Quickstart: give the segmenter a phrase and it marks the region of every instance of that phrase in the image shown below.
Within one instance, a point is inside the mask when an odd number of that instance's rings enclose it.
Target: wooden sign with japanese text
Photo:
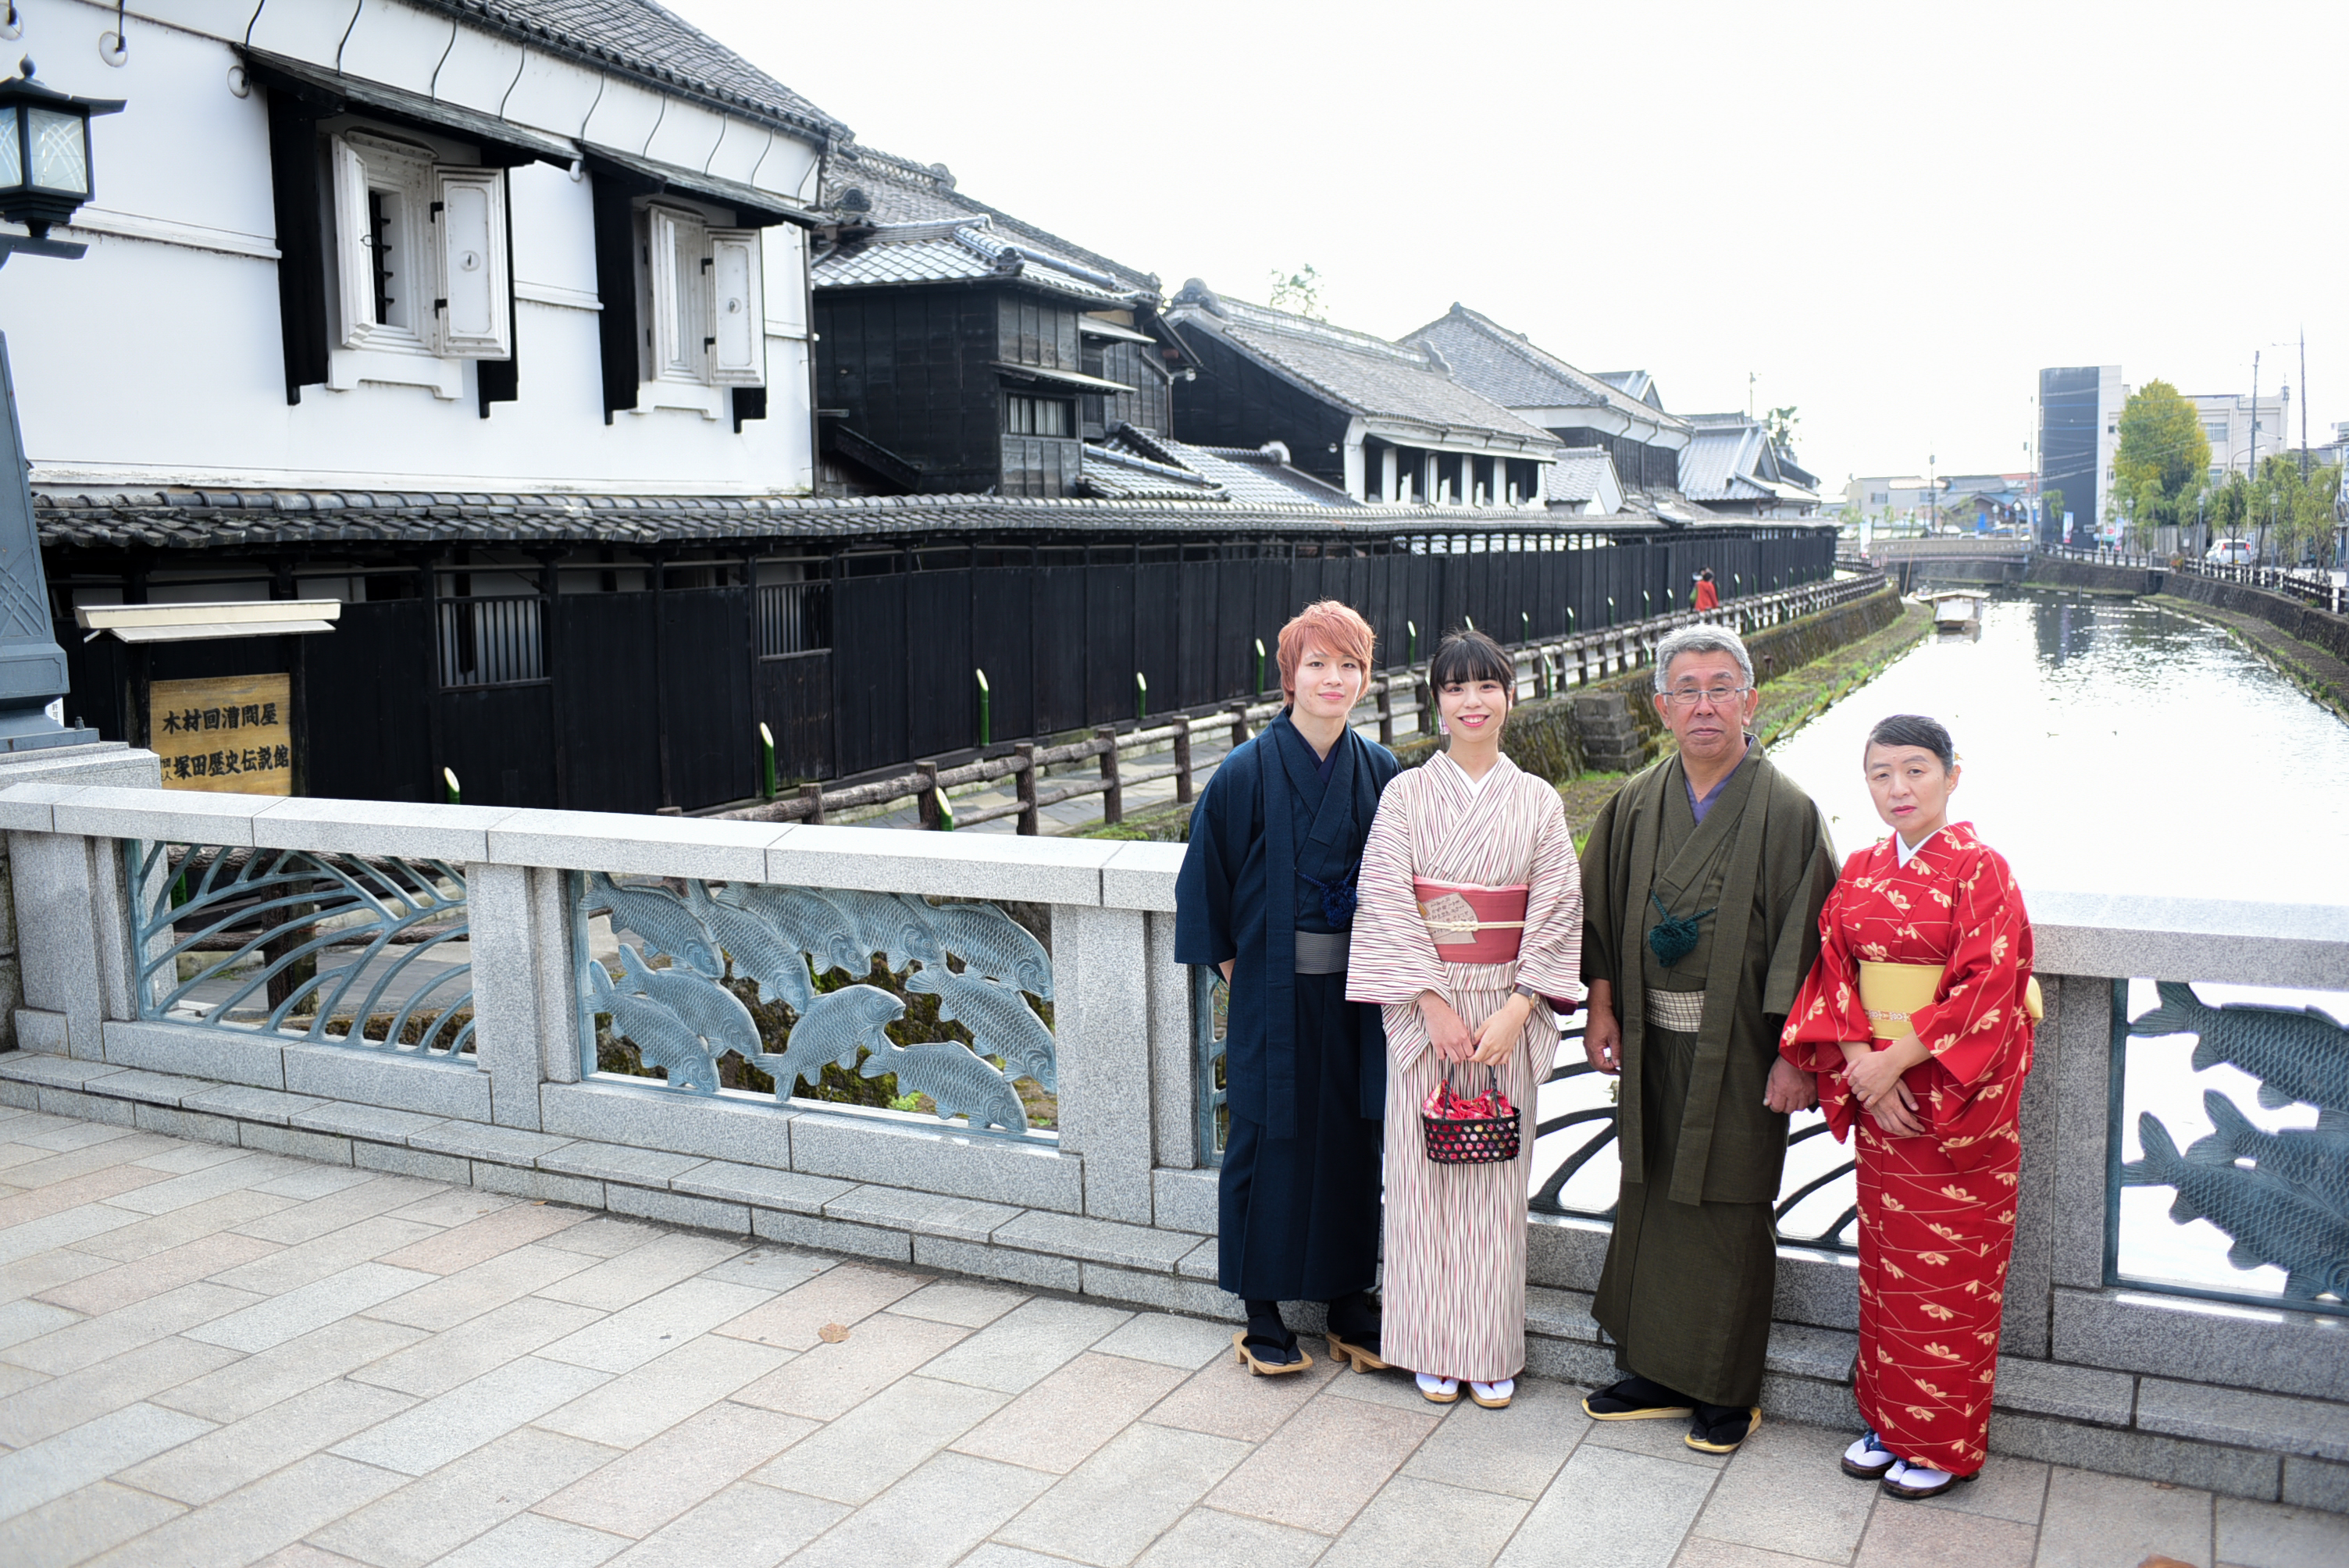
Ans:
[[[154,682],[150,688],[148,745],[161,759],[161,782],[166,789],[291,796],[292,741],[290,724],[290,676],[279,674]]]

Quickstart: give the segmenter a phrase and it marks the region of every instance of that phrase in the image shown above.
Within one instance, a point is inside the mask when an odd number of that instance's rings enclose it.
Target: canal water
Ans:
[[[2140,602],[2029,591],[1989,603],[1979,637],[1938,634],[1775,748],[1772,758],[1821,802],[1841,854],[1882,837],[1859,765],[1868,729],[1891,712],[1927,713],[1951,727],[1965,771],[1951,811],[2010,860],[2023,888],[2239,901],[2349,904],[2349,727],[2213,626]],[[2261,1133],[2316,1128],[2317,1107],[2261,1104],[2259,1080],[2225,1063],[2197,1071],[2193,1034],[2131,1035],[2122,1049],[2123,1159],[2142,1160],[2139,1117],[2152,1114],[2183,1152],[2215,1131],[2205,1096],[2215,1090]],[[2120,1280],[2255,1301],[2282,1299],[2288,1276],[2275,1265],[2239,1269],[2228,1258],[2234,1239],[2205,1217],[2173,1217],[2174,1187],[2145,1184],[2120,1190],[2116,1273]],[[1797,1119],[1782,1199],[1813,1189],[1782,1216],[1782,1235],[1849,1244],[1849,1150],[1818,1135],[1816,1113]],[[2200,1002],[2314,1008],[2349,1026],[2349,995],[2197,984]],[[1609,1207],[1619,1173],[1611,1147],[1597,1148],[1557,1195],[1568,1212]],[[1605,1104],[1605,1087],[1586,1075],[1547,1085],[1540,1104],[1545,1119]],[[1541,1140],[1536,1187],[1584,1144],[1608,1136],[1584,1122]],[[2131,981],[2126,1016],[2139,1020],[2158,1003],[2151,983]],[[2349,1114],[2326,1119],[2349,1164]],[[2252,1181],[2258,1173],[2240,1168],[2229,1180]]]

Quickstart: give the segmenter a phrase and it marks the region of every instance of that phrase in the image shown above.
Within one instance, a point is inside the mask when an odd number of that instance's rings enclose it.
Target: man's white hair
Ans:
[[[1669,672],[1672,660],[1688,654],[1725,653],[1735,658],[1747,686],[1754,685],[1754,665],[1744,644],[1734,631],[1718,624],[1695,624],[1672,631],[1658,645],[1655,654],[1653,689],[1660,693],[1669,690]]]

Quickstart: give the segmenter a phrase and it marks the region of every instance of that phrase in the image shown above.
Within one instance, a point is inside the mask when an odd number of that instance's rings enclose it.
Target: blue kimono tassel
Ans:
[[[1344,931],[1350,928],[1358,903],[1353,873],[1335,884],[1323,882],[1299,870],[1297,874],[1319,891],[1321,908],[1325,918],[1334,931]]]

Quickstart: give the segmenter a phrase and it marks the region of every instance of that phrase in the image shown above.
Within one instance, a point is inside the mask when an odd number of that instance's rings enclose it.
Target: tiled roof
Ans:
[[[1584,372],[1489,319],[1456,303],[1445,315],[1404,336],[1404,343],[1433,344],[1459,382],[1511,408],[1607,407],[1644,420],[1676,425],[1680,421],[1599,377]]]
[[[1134,500],[1227,500],[1215,480],[1189,469],[1156,460],[1117,444],[1087,444],[1081,454],[1081,485],[1087,494],[1106,499]]]
[[[1555,438],[1444,373],[1426,351],[1284,312],[1218,296],[1195,279],[1186,284],[1168,318],[1178,326],[1214,333],[1257,362],[1355,413],[1454,429],[1505,436],[1532,447],[1555,448]]]
[[[1605,448],[1588,447],[1564,449],[1550,468],[1545,486],[1549,501],[1587,502],[1607,496],[1610,490],[1619,498],[1622,490],[1615,472],[1612,456]]]
[[[443,543],[637,545],[787,539],[915,540],[956,535],[1080,532],[1233,534],[1326,533],[1335,527],[1377,536],[1432,528],[1451,531],[1521,531],[1548,520],[1516,510],[1381,506],[1342,515],[1324,505],[1213,500],[1035,500],[971,495],[809,498],[217,490],[92,495],[36,490],[34,515],[45,547],[249,550],[294,546]]]
[[[729,109],[829,138],[847,138],[848,128],[737,54],[652,0],[415,0],[419,4],[581,64],[639,77],[658,88],[701,98]]]
[[[1595,372],[1597,378],[1609,386],[1661,411],[1663,404],[1651,374],[1643,370]]]
[[[1142,297],[1134,291],[1119,288],[1113,276],[1009,240],[992,232],[992,219],[980,217],[884,225],[861,232],[819,255],[810,270],[814,286],[831,288],[954,282],[990,278],[1017,280],[1097,305],[1132,306]]]
[[[1087,450],[1088,460],[1096,452],[1130,452],[1158,464],[1174,464],[1213,483],[1223,495],[1242,505],[1291,506],[1300,503],[1326,509],[1358,510],[1370,504],[1290,466],[1278,443],[1264,449],[1233,449],[1205,447],[1180,442],[1121,423],[1112,428],[1106,441]]]
[[[944,164],[926,165],[852,142],[836,150],[825,165],[821,206],[835,211],[851,190],[861,192],[866,205],[861,211],[871,222],[883,224],[961,219],[990,220],[990,228],[1001,240],[1040,250],[1115,277],[1123,287],[1157,295],[1159,278],[1102,255],[960,192],[954,177]]]
[[[1679,472],[1681,492],[1697,501],[1816,500],[1815,493],[1793,479],[1803,470],[1783,470],[1763,425],[1742,413],[1688,415],[1693,432],[1690,446],[1680,454]]]

